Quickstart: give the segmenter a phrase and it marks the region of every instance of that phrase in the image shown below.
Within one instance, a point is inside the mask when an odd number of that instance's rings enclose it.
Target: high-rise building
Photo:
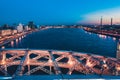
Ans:
[[[111,18],[111,28],[113,24],[113,18]]]
[[[100,23],[99,29],[101,30],[102,26],[103,26],[102,23],[102,18],[101,16]]]
[[[31,21],[28,23],[28,27],[32,29],[35,29],[37,27],[35,26],[33,21]]]
[[[23,25],[20,23],[17,27],[17,31],[20,32],[24,31],[23,30]]]
[[[103,20],[101,16],[100,25],[102,28],[102,23],[103,25],[102,20]]]
[[[28,31],[29,29],[29,27],[27,26],[25,26],[25,30]]]

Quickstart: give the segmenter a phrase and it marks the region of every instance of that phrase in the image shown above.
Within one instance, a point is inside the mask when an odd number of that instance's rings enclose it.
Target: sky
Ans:
[[[7,24],[21,23],[26,24],[30,21],[34,21],[35,24],[44,25],[52,25],[77,24],[99,24],[101,16],[103,17],[103,22],[104,24],[108,24],[110,23],[110,19],[112,16],[114,24],[120,24],[120,0],[0,0],[0,25],[8,23]]]

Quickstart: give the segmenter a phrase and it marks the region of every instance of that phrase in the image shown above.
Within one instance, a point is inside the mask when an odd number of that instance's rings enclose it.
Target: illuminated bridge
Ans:
[[[119,77],[120,79],[120,60],[113,58],[101,56],[89,54],[82,53],[69,51],[65,51],[49,50],[43,50],[25,49],[4,49],[0,50],[0,75],[4,77],[4,78],[8,76],[15,79],[15,78],[20,77],[32,76],[41,75],[43,73],[47,75],[52,76],[54,75],[55,78],[68,78],[67,76],[69,75],[70,79],[72,74],[73,76],[78,75],[78,76],[85,75],[83,76],[90,75],[107,76]],[[55,77],[58,76],[60,77]],[[76,78],[78,77],[73,77]]]

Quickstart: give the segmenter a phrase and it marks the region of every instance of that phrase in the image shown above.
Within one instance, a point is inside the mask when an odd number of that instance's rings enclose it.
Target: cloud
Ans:
[[[82,16],[83,17],[83,21],[80,21],[80,23],[85,23],[98,24],[100,23],[100,19],[102,15],[103,19],[103,23],[106,24],[110,24],[110,19],[113,18],[113,23],[116,24],[120,24],[120,7],[116,7],[118,8],[113,8],[99,11],[87,14]]]

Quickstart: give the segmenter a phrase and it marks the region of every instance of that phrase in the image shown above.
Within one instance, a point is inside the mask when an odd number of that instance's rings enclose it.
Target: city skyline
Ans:
[[[58,0],[60,1],[52,0],[45,0],[43,1],[39,0],[33,1],[35,0],[19,0],[21,1],[16,0],[12,1],[6,0],[1,0],[0,5],[0,11],[1,9],[0,18],[0,25],[8,23],[8,24],[19,23],[24,23],[22,24],[29,22],[29,21],[33,21],[37,24],[44,25],[54,25],[59,24],[57,25],[68,24],[99,24],[101,16],[103,17],[103,24],[110,24],[110,19],[113,18],[113,24],[120,24],[120,14],[119,16],[120,10],[120,0],[112,1],[114,0],[104,0],[106,1],[100,0],[86,0],[82,1],[78,0]]]

